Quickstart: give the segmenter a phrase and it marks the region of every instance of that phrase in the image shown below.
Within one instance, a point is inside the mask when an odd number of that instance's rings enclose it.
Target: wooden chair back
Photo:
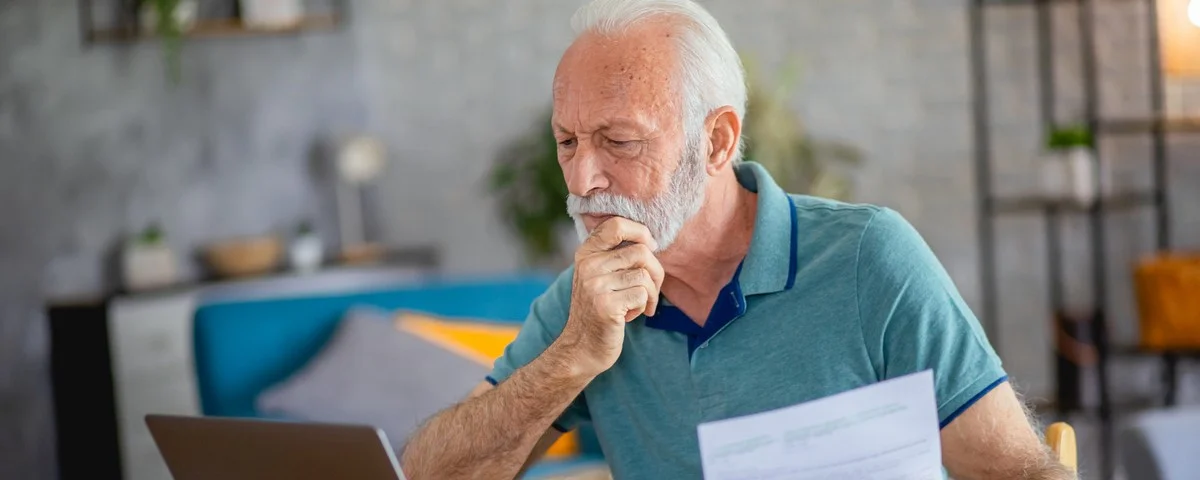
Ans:
[[[1048,426],[1045,431],[1045,441],[1061,463],[1073,472],[1078,473],[1076,436],[1074,430],[1068,423],[1062,422],[1057,422]]]

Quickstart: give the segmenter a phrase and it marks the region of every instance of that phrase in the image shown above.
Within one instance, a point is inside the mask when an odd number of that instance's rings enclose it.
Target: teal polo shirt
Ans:
[[[759,164],[744,162],[734,167],[741,186],[756,193],[758,206],[750,249],[733,278],[721,293],[702,328],[675,308],[664,303],[654,317],[640,317],[627,325],[622,353],[612,368],[595,378],[553,425],[564,432],[590,420],[616,479],[697,479],[702,477],[697,434],[699,424],[793,405],[927,369],[934,371],[938,416],[943,427],[1007,377],[977,321],[927,244],[899,214],[886,208],[849,204],[785,193]],[[573,269],[567,269],[535,303],[519,334],[495,363],[488,381],[499,383],[543,352],[561,333],[568,318]]]

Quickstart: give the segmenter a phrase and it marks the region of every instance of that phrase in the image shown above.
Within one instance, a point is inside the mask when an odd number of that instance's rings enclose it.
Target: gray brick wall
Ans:
[[[397,243],[439,242],[446,248],[452,272],[502,271],[519,266],[518,250],[496,218],[479,185],[492,154],[511,137],[521,133],[548,104],[548,87],[557,59],[571,35],[566,20],[580,1],[366,0],[354,1],[354,22],[346,32],[311,36],[193,42],[184,51],[186,83],[174,90],[164,85],[158,48],[148,45],[81,47],[76,29],[75,2],[67,0],[11,0],[0,3],[0,205],[0,355],[0,478],[50,478],[54,468],[44,326],[39,311],[44,296],[95,290],[107,280],[102,258],[119,235],[160,217],[181,250],[218,237],[286,228],[303,216],[315,216],[328,233],[329,205],[307,163],[315,144],[342,132],[364,130],[387,139],[394,162],[376,195],[386,214],[380,226],[382,237]],[[865,151],[869,162],[857,176],[859,199],[898,208],[925,235],[972,306],[980,304],[972,150],[966,2],[946,0],[758,0],[706,0],[739,47],[772,68],[793,57],[803,63],[803,81],[793,105],[816,135],[851,142]],[[1032,10],[1005,7],[991,12],[988,23],[997,188],[1009,194],[1034,188],[1039,137]],[[1033,218],[1004,219],[999,240],[1002,316],[997,339],[1015,381],[1034,397],[1047,395],[1050,382],[1041,221]],[[1103,1],[1100,24],[1113,41],[1102,44],[1104,113],[1142,114],[1145,60],[1130,36],[1144,35],[1138,11]],[[1148,216],[1133,214],[1109,223],[1116,335],[1127,340],[1135,333],[1126,269],[1136,255],[1149,249]],[[1200,204],[1200,165],[1182,160],[1200,151],[1195,140],[1173,140],[1177,243],[1195,246],[1200,235],[1200,215],[1184,206]],[[1057,42],[1063,116],[1079,110],[1078,65],[1073,12],[1063,7],[1054,20],[1065,31]],[[1120,178],[1135,185],[1150,148],[1143,138],[1105,142],[1103,147],[1129,171]],[[1087,277],[1083,222],[1069,224],[1069,271]],[[1154,378],[1142,364],[1120,370],[1123,386],[1149,389]],[[1200,389],[1190,383],[1183,392],[1195,399]],[[1083,292],[1087,283],[1073,282],[1068,291]]]
[[[95,291],[107,282],[106,257],[120,236],[160,218],[180,252],[217,237],[263,233],[267,229],[289,229],[302,217],[328,218],[326,203],[306,165],[312,145],[327,133],[366,126],[367,114],[358,86],[360,77],[354,36],[339,34],[307,37],[201,41],[186,46],[183,57],[186,82],[172,90],[165,81],[157,44],[83,46],[77,29],[76,1],[21,0],[0,3],[0,202],[5,208],[0,224],[0,457],[0,479],[53,479],[53,425],[47,363],[47,334],[41,313],[43,297]]]

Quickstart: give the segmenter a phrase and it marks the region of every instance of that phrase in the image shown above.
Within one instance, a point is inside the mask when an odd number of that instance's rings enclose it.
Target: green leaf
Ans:
[[[488,176],[489,191],[496,199],[502,215],[507,221],[510,228],[521,240],[531,261],[549,260],[562,250],[557,239],[561,229],[570,226],[572,222],[565,209],[565,203],[568,193],[557,159],[557,143],[549,129],[550,122],[548,113],[532,127],[529,133],[516,139],[501,149]]]
[[[165,234],[161,226],[158,222],[152,222],[143,229],[139,234],[137,238],[137,243],[144,245],[157,245],[165,240]]]
[[[180,0],[144,0],[153,2],[156,21],[156,31],[162,42],[162,46],[167,75],[172,85],[180,84],[182,76],[181,53],[183,34],[182,27],[179,23],[175,13]]]
[[[798,116],[790,110],[794,88],[800,81],[800,68],[798,62],[792,61],[785,64],[774,85],[766,83],[756,61],[751,55],[743,56],[743,64],[747,72],[748,106],[743,124],[743,135],[745,142],[745,159],[762,164],[785,190],[795,193],[815,195],[844,200],[848,199],[850,181],[842,169],[859,166],[863,161],[861,152],[855,147],[845,144],[817,139],[805,130]]]
[[[1047,133],[1046,142],[1047,148],[1051,150],[1061,150],[1079,147],[1090,147],[1093,143],[1092,135],[1089,129],[1085,126],[1076,125],[1067,127],[1052,129]]]

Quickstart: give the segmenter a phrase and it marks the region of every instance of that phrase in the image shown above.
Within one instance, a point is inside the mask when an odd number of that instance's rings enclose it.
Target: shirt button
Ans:
[[[709,345],[708,344],[707,342],[700,344],[700,348],[705,348]]]

